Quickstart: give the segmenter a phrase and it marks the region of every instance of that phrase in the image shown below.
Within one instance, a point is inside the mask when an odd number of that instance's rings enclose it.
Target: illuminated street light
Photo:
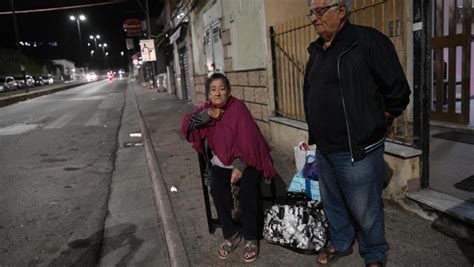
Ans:
[[[120,52],[121,56],[124,56],[124,52],[122,51]]]
[[[83,50],[82,39],[80,25],[80,21],[85,21],[86,19],[86,17],[82,14],[77,17],[76,17],[72,15],[70,16],[70,20],[72,21],[76,21],[77,25],[78,32],[80,44],[80,54],[81,66],[84,66],[83,59]]]

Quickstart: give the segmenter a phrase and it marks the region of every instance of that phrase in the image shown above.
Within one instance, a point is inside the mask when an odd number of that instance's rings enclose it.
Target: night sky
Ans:
[[[122,28],[123,21],[130,18],[145,19],[145,14],[137,2],[140,1],[145,7],[145,0],[129,0],[106,5],[83,8],[21,14],[16,14],[20,41],[29,42],[32,46],[22,48],[24,53],[43,64],[52,59],[68,59],[76,62],[80,62],[80,44],[76,22],[69,19],[71,15],[76,15],[84,14],[87,20],[80,23],[83,43],[84,59],[86,64],[91,62],[90,53],[91,48],[86,45],[90,42],[89,35],[98,34],[102,37],[99,42],[104,42],[108,43],[109,61],[109,67],[117,67],[122,64],[121,51],[126,51],[125,42],[126,35]],[[94,1],[90,0],[14,0],[15,11],[75,6],[79,5],[111,2],[111,0]],[[0,16],[0,26],[1,30],[0,49],[15,49],[15,34],[13,24],[13,16],[9,14]],[[163,0],[149,0],[151,17],[158,17],[163,6]],[[0,5],[0,12],[11,11],[10,0],[1,0]],[[33,47],[34,42],[38,43],[37,47]],[[99,47],[99,56],[101,56],[102,51]]]

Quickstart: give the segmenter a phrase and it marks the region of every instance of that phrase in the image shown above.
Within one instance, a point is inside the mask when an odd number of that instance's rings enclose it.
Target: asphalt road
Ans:
[[[110,184],[117,147],[117,135],[123,110],[126,81],[115,80],[111,82],[106,80],[80,86],[75,88],[8,106],[0,109],[0,266],[53,265],[67,265],[91,262],[100,245],[110,189]],[[80,258],[82,262],[73,261]]]

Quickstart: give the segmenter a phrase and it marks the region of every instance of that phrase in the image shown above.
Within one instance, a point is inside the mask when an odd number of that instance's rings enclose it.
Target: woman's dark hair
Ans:
[[[228,79],[224,74],[220,73],[213,73],[206,81],[205,87],[206,93],[207,96],[209,93],[210,88],[210,84],[215,80],[219,80],[218,79],[222,80],[226,89],[227,89],[230,93],[231,89],[230,83]]]

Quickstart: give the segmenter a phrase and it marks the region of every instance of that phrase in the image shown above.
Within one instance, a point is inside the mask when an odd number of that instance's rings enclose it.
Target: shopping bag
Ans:
[[[305,142],[301,142],[296,146],[294,146],[294,157],[295,161],[296,169],[297,172],[301,171],[305,163],[306,159],[308,155],[315,155],[316,147],[316,145],[314,145],[308,146]]]
[[[314,180],[306,178],[297,173],[293,178],[291,183],[288,189],[288,192],[303,193],[305,193],[310,199],[315,200],[319,201],[321,198],[320,194],[319,181]]]
[[[309,197],[314,200],[320,200],[320,194],[319,183],[317,175],[317,170],[316,159],[314,155],[308,155],[305,160],[304,166],[300,171],[295,174],[290,185],[288,189],[289,192],[303,192]]]
[[[265,210],[263,235],[265,240],[270,243],[280,245],[284,247],[303,254],[315,254],[327,245],[328,239],[328,222],[320,202],[311,200],[301,193],[288,193],[287,198],[282,202],[277,203]]]

